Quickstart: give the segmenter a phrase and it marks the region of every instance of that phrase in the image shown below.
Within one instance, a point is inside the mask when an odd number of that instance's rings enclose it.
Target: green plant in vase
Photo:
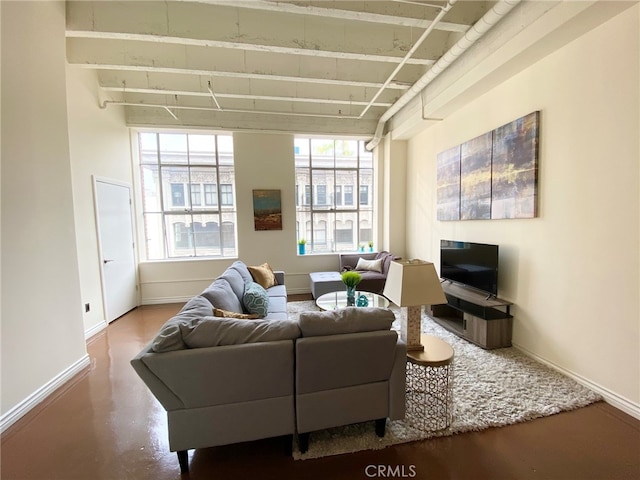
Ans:
[[[298,251],[299,255],[304,255],[305,253],[306,244],[306,240],[303,238],[302,238],[298,240]]]
[[[356,286],[361,282],[362,278],[361,274],[355,271],[346,271],[341,274],[342,282],[345,284],[347,292],[347,306],[355,306],[355,296]]]
[[[370,241],[368,242],[369,252],[373,252],[374,241]]]

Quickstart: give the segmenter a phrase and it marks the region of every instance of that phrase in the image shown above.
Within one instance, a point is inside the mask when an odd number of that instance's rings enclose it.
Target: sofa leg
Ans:
[[[377,419],[375,422],[375,431],[378,437],[384,437],[386,428],[386,418],[382,419]]]
[[[306,453],[308,450],[310,433],[308,432],[306,433],[302,433],[298,434],[298,441],[299,449],[301,453]]]
[[[284,440],[285,454],[287,456],[292,456],[293,450],[293,438],[294,438],[293,434],[289,435],[285,435],[283,438]]]
[[[177,454],[181,473],[188,473],[189,471],[188,454],[188,450],[184,450],[180,451],[177,451]]]

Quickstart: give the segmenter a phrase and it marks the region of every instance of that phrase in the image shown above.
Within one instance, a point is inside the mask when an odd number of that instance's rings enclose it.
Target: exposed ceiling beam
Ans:
[[[394,63],[401,61],[403,57],[366,54],[287,47],[251,43],[235,42],[156,35],[92,31],[66,30],[66,38],[78,38],[108,40],[115,40],[138,41],[156,43],[163,43],[190,46],[222,48],[283,54],[364,61]],[[407,64],[431,66],[436,60],[412,58],[406,61]]]
[[[311,103],[360,106],[369,104],[368,102],[336,99],[311,98],[305,97],[255,95],[241,94],[229,94],[216,92],[215,96],[219,98],[256,100],[279,101],[301,103]],[[208,92],[176,90],[168,90],[145,88],[137,88],[106,86],[100,87],[106,91],[125,93],[156,94],[161,95],[169,95],[192,96],[209,97],[212,95]],[[376,102],[371,106],[382,107],[388,107],[393,104],[390,102]]]
[[[122,65],[90,63],[78,63],[68,62],[82,68],[102,70],[115,70],[181,74],[245,79],[258,80],[266,80],[283,81],[297,83],[312,83],[339,86],[347,86],[367,88],[380,88],[384,83],[374,82],[367,82],[346,80],[302,77],[238,72],[227,72],[208,70],[201,70],[182,68],[160,67],[137,65]],[[386,87],[401,90],[408,90],[411,85],[396,82],[392,82]]]
[[[431,25],[432,20],[421,19],[408,17],[386,15],[366,12],[308,6],[301,6],[293,4],[260,0],[245,1],[231,0],[196,0],[200,3],[223,6],[277,12],[339,19],[364,22],[385,24],[425,29]],[[453,32],[466,32],[470,26],[465,24],[448,22],[440,22],[437,27],[438,30]]]
[[[229,113],[257,114],[262,115],[292,116],[341,119],[360,120],[360,116],[352,115],[331,114],[300,112],[264,110],[247,109],[221,108],[197,106],[171,105],[155,104],[130,102],[114,100],[104,100],[99,108],[105,108],[109,105],[116,105],[136,107],[157,108],[163,109],[170,113],[173,118],[178,119],[171,109],[176,110],[190,110],[209,111]]]

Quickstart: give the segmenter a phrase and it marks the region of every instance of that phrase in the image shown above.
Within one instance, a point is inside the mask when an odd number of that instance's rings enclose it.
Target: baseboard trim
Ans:
[[[86,330],[85,331],[85,341],[89,340],[91,337],[97,334],[108,327],[108,323],[104,320]]]
[[[157,305],[164,304],[181,303],[185,303],[194,296],[178,296],[176,297],[165,297],[147,298],[142,300],[142,305]]]
[[[4,433],[7,429],[30,411],[85,368],[90,365],[90,356],[86,354],[63,371],[11,409],[0,418],[0,433]]]
[[[146,298],[142,300],[142,305],[155,305],[177,303],[185,303],[194,296],[177,296],[175,297],[166,297]],[[311,294],[309,288],[287,288],[287,294]]]
[[[600,394],[606,402],[640,421],[640,404],[637,404],[622,396],[582,376],[564,368],[536,354],[521,346],[514,343],[513,346],[524,354],[548,366],[573,379],[579,383],[587,387]]]

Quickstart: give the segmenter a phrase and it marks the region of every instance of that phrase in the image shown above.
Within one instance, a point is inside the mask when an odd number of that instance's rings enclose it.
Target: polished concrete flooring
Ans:
[[[195,479],[323,479],[412,478],[433,480],[456,479],[518,479],[607,480],[640,479],[640,422],[603,402],[585,408],[517,425],[434,439],[372,451],[298,462],[285,455],[282,440],[276,439],[189,451],[191,473],[180,476],[176,454],[168,451],[165,413],[131,368],[130,361],[180,305],[142,306],[119,319],[89,341],[90,367],[15,424],[2,436],[0,474],[2,480],[25,479],[67,480],[75,479],[154,480],[186,478]]]

